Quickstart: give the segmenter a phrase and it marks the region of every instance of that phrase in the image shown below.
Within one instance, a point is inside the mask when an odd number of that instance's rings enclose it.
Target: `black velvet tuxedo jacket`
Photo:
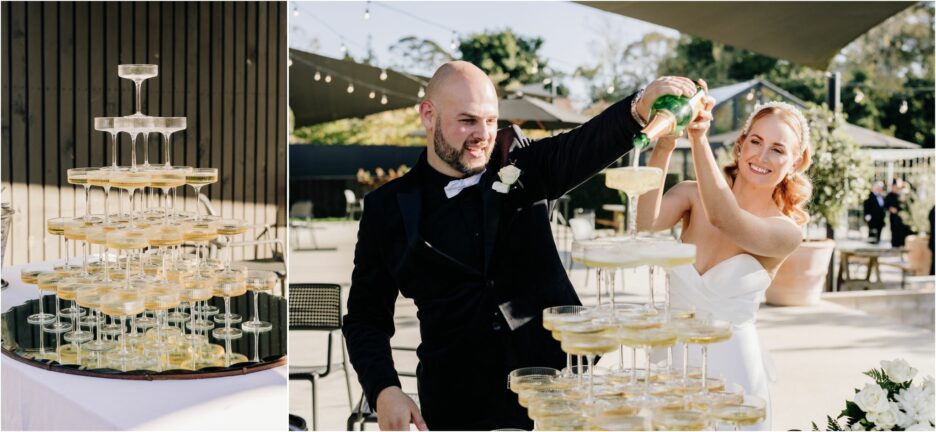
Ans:
[[[382,389],[400,384],[393,362],[389,342],[394,332],[394,304],[398,293],[415,301],[420,328],[418,384],[422,413],[430,429],[490,429],[508,427],[530,428],[532,424],[507,386],[507,374],[515,368],[531,366],[564,367],[565,354],[542,326],[542,311],[545,307],[580,304],[559,257],[548,220],[548,201],[557,199],[615,161],[632,148],[632,137],[641,129],[629,113],[632,96],[612,106],[580,127],[556,136],[532,141],[520,136],[518,127],[500,130],[492,158],[480,182],[483,223],[483,269],[466,266],[426,242],[420,234],[422,198],[419,169],[432,169],[424,164],[365,196],[355,253],[351,287],[343,329],[351,360],[371,407]],[[492,189],[500,168],[511,163],[522,171],[519,179],[505,195]]]

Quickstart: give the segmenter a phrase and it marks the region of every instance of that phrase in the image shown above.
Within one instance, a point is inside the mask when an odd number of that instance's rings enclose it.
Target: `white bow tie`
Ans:
[[[450,181],[444,188],[447,198],[451,199],[451,198],[456,196],[464,189],[478,184],[486,169],[484,171],[466,178],[454,180]]]

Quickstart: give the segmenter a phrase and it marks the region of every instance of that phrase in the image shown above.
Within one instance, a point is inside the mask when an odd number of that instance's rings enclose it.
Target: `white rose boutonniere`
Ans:
[[[517,182],[522,171],[514,165],[510,164],[503,167],[498,171],[498,176],[500,180],[493,183],[492,188],[499,193],[508,193],[513,184]]]

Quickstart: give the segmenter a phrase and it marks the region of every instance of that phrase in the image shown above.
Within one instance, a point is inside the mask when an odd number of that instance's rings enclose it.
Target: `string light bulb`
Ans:
[[[754,99],[754,91],[752,88],[751,92],[750,90],[746,96],[746,100],[750,101]]]
[[[324,79],[325,83],[330,83],[332,79],[330,75],[327,74]]]
[[[354,86],[352,82],[349,82],[348,85],[347,89],[346,89],[349,94],[353,93],[354,91]]]
[[[386,95],[384,94],[382,94],[381,99],[380,101],[381,105],[385,105],[388,103],[388,99]]]
[[[297,6],[294,6],[293,11],[293,15],[294,17],[298,17],[299,15],[299,11]]]
[[[425,91],[423,87],[420,87],[417,95],[419,99],[425,97]]]
[[[341,48],[340,49],[342,53],[343,54],[347,53],[348,49],[344,42],[342,40],[341,44]]]
[[[381,81],[385,81],[387,78],[387,72],[385,68],[382,68],[380,73],[379,78]]]
[[[450,49],[454,51],[456,49],[457,45],[456,41],[457,39],[457,34],[453,29],[452,34],[452,36],[450,44]]]
[[[903,114],[907,113],[909,108],[908,103],[906,100],[903,100],[899,108],[899,113],[901,114]]]
[[[287,63],[289,68],[290,67],[293,65],[293,62],[291,58],[289,58]]]
[[[374,91],[370,91],[368,96],[370,100],[371,99],[374,99],[376,97],[376,93]]]
[[[369,20],[370,16],[369,8],[370,4],[370,0],[368,0],[365,7],[364,18],[364,20]]]
[[[322,77],[321,78],[321,73],[318,71],[316,71],[313,77],[315,81],[320,81]]]
[[[864,94],[860,89],[857,89],[856,92],[854,99],[854,102],[857,103],[861,103],[863,100],[865,95]]]
[[[610,85],[606,90],[607,94],[613,94],[615,90],[615,86],[614,85]]]

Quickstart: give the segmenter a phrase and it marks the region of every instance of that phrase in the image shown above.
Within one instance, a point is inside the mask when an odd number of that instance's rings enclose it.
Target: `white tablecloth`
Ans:
[[[2,430],[129,430],[133,429],[160,430],[288,430],[288,372],[285,366],[241,376],[191,380],[159,381],[134,381],[78,376],[43,370],[3,356],[0,362],[0,390],[2,394]],[[21,266],[3,268],[2,275],[11,285],[1,293],[0,307],[4,312],[28,300],[38,298],[37,287],[22,283],[19,278]],[[52,261],[40,265],[51,269]]]

